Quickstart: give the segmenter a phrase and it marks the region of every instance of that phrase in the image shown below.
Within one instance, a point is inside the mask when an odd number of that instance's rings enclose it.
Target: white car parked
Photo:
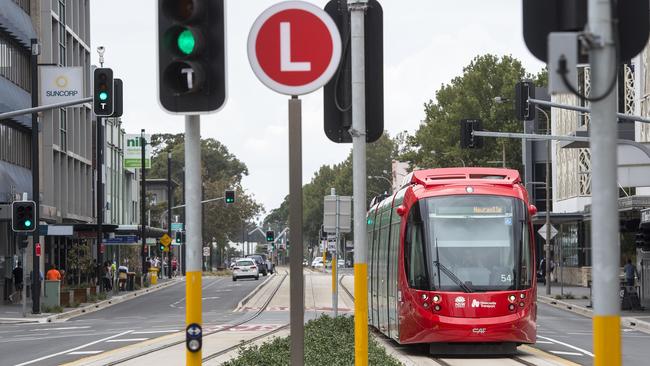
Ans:
[[[312,262],[311,266],[314,268],[323,268],[324,266],[323,260],[322,257],[316,257]]]
[[[237,260],[233,268],[232,275],[232,280],[235,281],[239,278],[243,278],[250,277],[255,278],[255,280],[259,280],[259,272],[258,268],[253,259],[247,258]]]

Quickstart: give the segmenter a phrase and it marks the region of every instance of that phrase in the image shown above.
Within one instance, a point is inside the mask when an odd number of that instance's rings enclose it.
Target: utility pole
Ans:
[[[367,7],[367,0],[349,0],[348,4],[351,14],[351,35],[352,121],[352,127],[349,131],[353,141],[353,151],[354,241],[354,254],[355,262],[354,266],[355,326],[355,366],[368,366],[368,332],[367,325],[368,312],[367,289],[367,236],[365,224],[366,208],[366,149],[365,70],[365,41],[364,18]]]
[[[172,154],[170,150],[167,156],[167,201],[168,205],[167,214],[167,232],[170,238],[172,237],[171,223],[172,217],[172,211],[171,209],[173,205],[172,203],[173,199],[172,192],[172,176],[171,172],[172,162]],[[173,248],[170,244],[168,254],[168,278],[172,279],[172,260]]]
[[[334,317],[338,317],[338,290],[337,271],[337,267],[339,242],[340,210],[340,201],[335,188],[331,188],[331,195],[336,197],[336,228],[335,232],[336,240],[336,248],[332,256],[332,308],[333,306]]]
[[[187,329],[201,329],[202,319],[202,302],[201,298],[202,278],[201,266],[202,262],[202,235],[201,172],[200,115],[185,115],[185,164],[186,168],[185,185],[187,189],[185,199],[185,215],[187,219],[186,228],[186,318]],[[186,350],[186,365],[201,365],[202,353],[200,347],[197,351]]]
[[[103,229],[104,213],[104,191],[103,186],[104,182],[103,175],[104,135],[104,117],[98,116],[96,118],[96,210],[97,232],[97,268],[94,269],[97,271],[97,278],[102,278],[101,273],[102,264],[103,260],[102,255]]]
[[[35,111],[32,115],[32,132],[31,136],[32,152],[31,166],[32,170],[32,198],[35,203],[34,217],[35,229],[33,232],[32,248],[32,314],[40,314],[40,292],[41,288],[40,273],[40,256],[38,256],[36,248],[39,244],[40,240],[40,184],[39,157],[40,153],[39,142],[39,130],[38,115]],[[30,61],[32,81],[31,82],[31,95],[32,107],[38,107],[38,56],[40,53],[40,48],[37,39],[31,39],[31,56]]]
[[[612,7],[609,1],[588,0],[588,29],[592,34],[593,43],[589,52],[591,71],[591,95],[604,98],[592,101],[590,131],[591,138],[592,178],[592,223],[591,228],[594,307],[593,324],[594,366],[610,366],[621,365],[620,305],[618,295],[619,283],[618,276],[620,261],[617,173],[617,146],[616,142],[617,130],[617,94],[608,88],[617,73],[617,57],[614,37],[613,32]]]
[[[145,254],[146,246],[146,228],[145,224],[146,204],[146,172],[145,155],[146,141],[144,135],[145,130],[141,129],[140,145],[141,145],[141,211],[141,238],[142,242],[141,253],[142,277],[143,279],[145,274],[144,272],[146,256]]]

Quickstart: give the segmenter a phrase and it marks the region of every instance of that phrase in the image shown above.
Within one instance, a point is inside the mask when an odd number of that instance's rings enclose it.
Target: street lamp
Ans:
[[[545,214],[546,227],[545,250],[545,255],[546,259],[545,264],[545,269],[546,295],[551,295],[550,278],[550,254],[551,256],[550,245],[551,228],[550,219],[550,171],[551,149],[551,144],[550,140],[546,140],[547,150],[547,158],[545,166],[545,207],[546,205]],[[545,116],[547,133],[550,134],[551,132],[550,120],[547,112],[535,105],[536,110],[540,111]]]

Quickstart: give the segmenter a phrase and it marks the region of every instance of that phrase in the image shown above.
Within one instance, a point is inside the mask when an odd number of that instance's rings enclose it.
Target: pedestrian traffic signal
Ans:
[[[93,112],[98,116],[112,116],[114,109],[114,88],[113,71],[109,68],[97,68],[94,70],[93,85]]]
[[[471,148],[471,149],[483,147],[483,141],[482,137],[473,135],[472,132],[482,130],[482,121],[478,119],[463,119],[460,123],[460,147],[463,148]]]
[[[181,244],[182,242],[182,232],[180,231],[176,231],[175,234],[175,243],[177,244]]]
[[[233,190],[226,190],[225,193],[225,203],[229,204],[233,204],[235,201],[235,191]]]
[[[266,241],[269,242],[274,242],[275,238],[274,235],[274,231],[270,230],[266,232]]]
[[[226,97],[225,43],[224,0],[158,0],[158,77],[159,101],[163,108],[172,113],[196,114],[216,111],[224,104]]]
[[[517,119],[521,121],[531,121],[535,119],[536,113],[535,105],[527,101],[535,98],[535,84],[531,81],[522,81],[515,84],[515,108]]]
[[[34,232],[36,224],[35,219],[35,201],[14,201],[12,204],[12,230],[15,232]]]
[[[643,248],[644,250],[649,249],[650,249],[650,228],[646,227],[639,227],[639,231],[636,234],[636,246],[639,248]]]

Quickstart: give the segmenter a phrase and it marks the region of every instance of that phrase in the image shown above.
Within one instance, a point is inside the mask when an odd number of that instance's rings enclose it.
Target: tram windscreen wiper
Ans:
[[[437,236],[434,241],[435,245],[436,255],[436,260],[433,262],[436,266],[438,270],[438,275],[439,287],[440,289],[440,274],[439,274],[441,270],[464,291],[468,293],[474,292],[450,270],[439,261],[439,256],[438,241]]]

